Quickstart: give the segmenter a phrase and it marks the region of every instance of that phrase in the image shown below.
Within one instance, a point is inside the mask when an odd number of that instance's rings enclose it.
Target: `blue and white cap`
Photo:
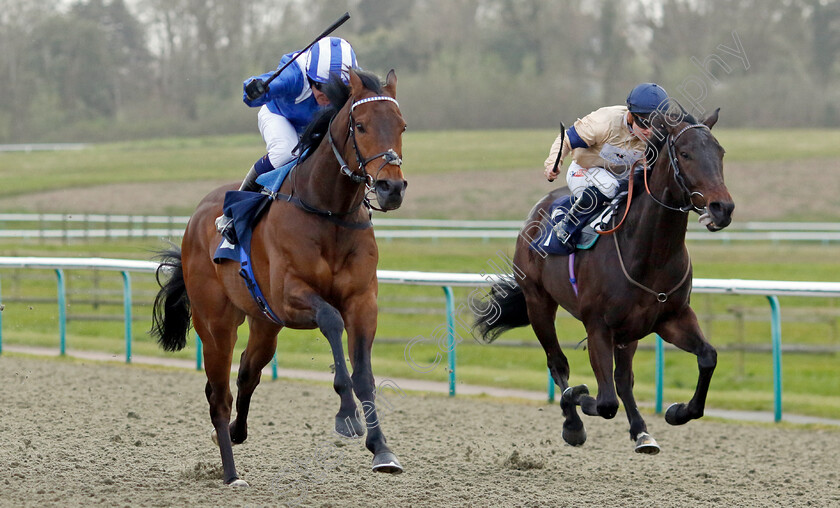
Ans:
[[[306,74],[313,82],[324,83],[329,81],[330,74],[340,75],[342,80],[345,84],[349,83],[349,69],[357,67],[356,55],[352,47],[346,40],[336,37],[330,37],[319,40],[308,52],[306,67]]]

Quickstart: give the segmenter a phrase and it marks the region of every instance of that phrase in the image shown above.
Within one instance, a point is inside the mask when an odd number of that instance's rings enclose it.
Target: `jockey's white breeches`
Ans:
[[[568,187],[575,198],[579,198],[586,188],[594,186],[609,199],[615,197],[619,185],[619,181],[612,172],[602,167],[583,168],[573,160],[568,169],[566,177]]]
[[[292,160],[295,156],[292,152],[294,148],[298,143],[299,137],[295,129],[288,119],[280,115],[273,113],[265,105],[260,108],[258,115],[258,124],[260,132],[266,144],[267,153],[270,161],[275,169]]]

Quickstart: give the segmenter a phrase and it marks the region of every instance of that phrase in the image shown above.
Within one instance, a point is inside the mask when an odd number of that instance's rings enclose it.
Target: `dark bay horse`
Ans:
[[[616,390],[624,405],[630,425],[630,435],[640,453],[658,453],[659,447],[650,435],[634,401],[632,361],[640,339],[655,332],[670,343],[697,356],[699,375],[694,397],[687,403],[674,404],[666,411],[666,422],[678,426],[703,415],[707,392],[716,363],[717,352],[705,339],[689,302],[691,287],[691,262],[685,243],[689,209],[702,210],[710,215],[709,231],[719,230],[730,224],[734,203],[724,183],[722,158],[725,152],[710,131],[718,118],[718,110],[700,123],[687,114],[655,114],[652,118],[654,131],[646,157],[645,172],[635,172],[634,198],[620,230],[604,237],[590,250],[577,252],[574,267],[579,295],[570,281],[569,258],[530,250],[529,244],[545,226],[541,219],[560,192],[551,193],[536,204],[517,240],[514,263],[517,268],[514,282],[495,284],[485,304],[497,309],[478,318],[477,329],[485,341],[492,341],[505,330],[530,324],[546,353],[550,375],[563,392],[560,404],[564,414],[563,439],[571,445],[582,445],[587,437],[575,407],[579,404],[586,415],[614,418],[619,406]],[[598,384],[597,399],[590,396],[586,385],[569,387],[569,362],[559,346],[555,328],[555,318],[558,304],[585,324],[590,362]]]
[[[315,119],[301,139],[301,146],[310,148],[310,155],[294,169],[279,191],[287,196],[275,199],[252,233],[251,258],[255,278],[278,322],[266,315],[251,296],[241,275],[239,263],[226,260],[216,265],[212,258],[221,240],[213,221],[221,214],[225,192],[233,187],[217,188],[201,201],[186,228],[181,247],[164,253],[163,266],[169,266],[170,276],[156,299],[152,333],[167,351],[184,348],[190,319],[203,343],[207,379],[206,392],[214,434],[220,450],[225,485],[248,485],[237,476],[231,445],[245,442],[250,399],[260,380],[261,371],[274,356],[278,332],[285,326],[294,329],[320,329],[331,347],[335,368],[334,387],[342,402],[335,418],[335,430],[343,436],[359,437],[367,430],[366,447],[374,454],[373,471],[402,473],[401,465],[386,443],[374,405],[375,385],[371,367],[371,350],[377,326],[377,275],[378,251],[370,221],[367,196],[374,193],[380,209],[391,210],[400,207],[407,183],[401,170],[402,136],[406,125],[396,101],[396,74],[391,70],[383,86],[374,74],[351,71],[349,87],[334,78],[324,89],[334,107]],[[237,381],[236,418],[231,422],[232,395],[228,384],[237,329],[248,318],[249,338],[241,358]],[[353,375],[348,374],[342,343],[344,329]],[[358,412],[353,393],[359,398],[363,411]]]

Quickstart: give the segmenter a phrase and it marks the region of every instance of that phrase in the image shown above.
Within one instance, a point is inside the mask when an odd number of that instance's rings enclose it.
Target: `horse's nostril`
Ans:
[[[376,184],[377,191],[384,193],[388,193],[389,192],[391,188],[391,184],[389,181],[385,180],[379,180]]]
[[[734,203],[711,202],[708,206],[710,212],[714,215],[729,216],[734,209]]]

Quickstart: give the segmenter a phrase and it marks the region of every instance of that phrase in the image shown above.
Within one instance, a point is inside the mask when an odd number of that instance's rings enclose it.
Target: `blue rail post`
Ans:
[[[548,400],[549,403],[553,403],[555,400],[555,384],[551,374],[550,370],[548,370],[548,382],[547,386]]]
[[[451,287],[447,286],[443,286],[443,290],[446,296],[447,332],[447,342],[449,374],[449,396],[454,398],[456,391],[455,371],[456,359],[455,337],[454,318],[454,299]]]
[[[131,363],[132,349],[132,304],[131,283],[130,274],[126,271],[121,271],[124,284],[124,309],[125,331],[126,357],[126,363]]]
[[[663,409],[664,369],[664,343],[662,338],[656,333],[655,348],[655,386],[656,390],[655,407],[656,414],[661,414]]]
[[[65,286],[64,273],[62,269],[54,269],[57,276],[58,303],[59,317],[60,351],[61,356],[66,356],[66,291]]]
[[[774,422],[780,422],[782,418],[782,381],[781,358],[781,318],[779,301],[777,296],[769,294],[768,298],[771,308],[772,357],[773,365],[774,393]]]
[[[202,359],[203,355],[202,346],[202,342],[198,334],[196,332],[196,370],[202,370]]]
[[[278,365],[277,354],[275,350],[275,352],[272,361],[272,380],[277,380],[278,378]]]

